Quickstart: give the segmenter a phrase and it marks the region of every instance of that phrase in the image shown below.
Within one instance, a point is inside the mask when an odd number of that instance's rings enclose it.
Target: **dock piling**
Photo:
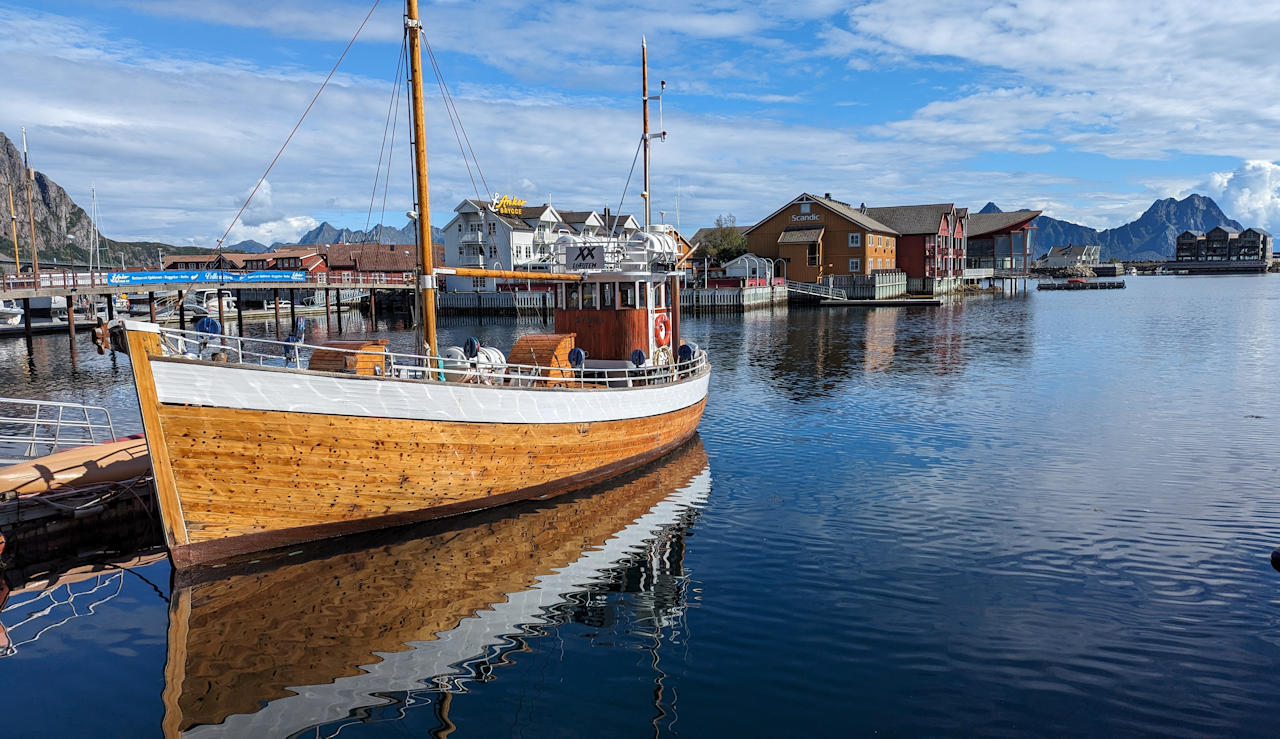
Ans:
[[[157,322],[155,306],[155,295],[154,291],[148,291],[148,307],[150,319],[152,323]]]
[[[327,286],[324,290],[326,326],[326,332],[331,331],[331,317],[330,313],[331,303],[331,290]]]
[[[70,343],[70,352],[73,360],[76,358],[77,350],[75,339],[75,333],[76,329],[75,324],[75,295],[68,295],[66,299],[67,305],[67,324]]]
[[[24,336],[26,344],[29,354],[33,347],[32,336],[33,338],[30,299],[25,298],[22,300],[24,311]]]
[[[179,289],[178,294],[178,313],[180,330],[186,330],[187,326],[185,312],[185,291]]]
[[[235,295],[236,303],[237,325],[239,336],[244,336],[243,321],[242,291],[237,290]]]
[[[280,321],[279,298],[279,288],[273,288],[273,304],[275,327],[275,336],[278,341],[280,335]]]

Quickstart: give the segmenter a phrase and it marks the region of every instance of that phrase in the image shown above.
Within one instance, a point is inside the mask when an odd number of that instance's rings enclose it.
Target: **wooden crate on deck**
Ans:
[[[321,345],[330,349],[315,349],[307,365],[310,370],[366,375],[382,375],[385,362],[384,357],[374,354],[353,354],[348,352],[355,351],[384,353],[388,342],[384,339],[371,340],[331,341]]]
[[[516,340],[507,358],[510,364],[533,365],[548,368],[543,370],[542,376],[550,378],[570,378],[574,376],[569,359],[569,353],[575,346],[576,333],[566,334],[526,334]]]

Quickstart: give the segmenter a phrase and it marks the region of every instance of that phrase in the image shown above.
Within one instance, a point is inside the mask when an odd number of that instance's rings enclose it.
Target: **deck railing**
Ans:
[[[0,398],[0,465],[11,464],[56,452],[60,449],[106,442],[118,438],[109,412],[106,408],[73,403],[7,398]]]
[[[676,382],[702,374],[710,368],[705,351],[691,344],[693,355],[690,359],[663,364],[622,367],[570,367],[513,363],[480,354],[473,358],[432,356],[388,351],[369,351],[285,341],[206,334],[191,330],[161,328],[159,332],[164,346],[170,356],[210,360],[221,353],[221,361],[259,366],[306,369],[315,351],[332,352],[364,359],[375,375],[427,382],[448,382],[524,388],[591,389],[645,386]]]

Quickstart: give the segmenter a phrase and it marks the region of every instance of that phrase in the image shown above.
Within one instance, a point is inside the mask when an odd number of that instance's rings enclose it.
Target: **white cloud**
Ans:
[[[1209,195],[1215,199],[1227,215],[1241,222],[1245,227],[1258,226],[1271,230],[1280,227],[1280,163],[1256,160],[1246,162],[1233,171],[1213,173],[1208,180],[1197,187],[1194,191]]]

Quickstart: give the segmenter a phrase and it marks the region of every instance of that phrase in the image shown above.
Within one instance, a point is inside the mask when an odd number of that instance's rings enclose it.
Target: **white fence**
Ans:
[[[883,270],[867,275],[834,275],[823,277],[823,285],[845,291],[848,299],[890,299],[904,295],[907,291],[907,277],[906,272]]]

